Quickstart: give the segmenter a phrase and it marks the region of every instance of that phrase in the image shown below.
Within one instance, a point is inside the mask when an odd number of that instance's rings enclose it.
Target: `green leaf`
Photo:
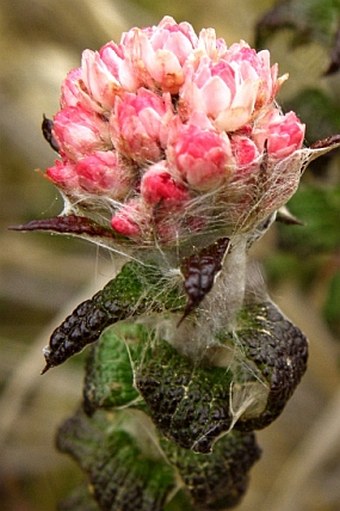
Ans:
[[[213,451],[209,454],[200,454],[184,449],[169,441],[162,440],[161,445],[169,461],[175,466],[193,501],[195,509],[215,510],[233,507],[237,505],[247,489],[248,481],[248,473],[253,464],[259,459],[261,453],[253,433],[246,434],[234,431],[224,437],[215,444]]]
[[[80,411],[76,415],[67,420],[59,430],[57,441],[58,447],[62,452],[66,452],[76,459],[87,475],[92,488],[94,497],[102,511],[162,511],[166,500],[169,494],[176,486],[173,470],[159,455],[155,456],[153,451],[147,451],[138,438],[129,432],[129,428],[124,429],[125,424],[120,415],[115,415],[102,412],[98,412],[90,418]]]
[[[133,361],[141,358],[142,351],[147,338],[146,331],[139,325],[121,324],[119,327],[111,328],[106,331],[101,337],[99,341],[93,348],[88,359],[84,388],[84,404],[86,412],[90,414],[94,412],[97,408],[112,408],[124,406],[134,403],[140,395],[134,386]]]
[[[147,315],[151,313],[161,313],[165,311],[176,311],[184,308],[186,302],[183,289],[182,280],[166,276],[158,266],[152,265],[145,265],[134,261],[126,264],[118,275],[90,299],[80,304],[52,334],[49,345],[44,351],[46,363],[43,373],[49,369],[62,363],[71,356],[80,351],[87,345],[98,340],[105,328],[118,322],[139,315]]]
[[[137,365],[135,379],[137,387],[148,405],[152,418],[156,425],[167,437],[172,439],[184,448],[191,449],[197,452],[210,452],[214,440],[223,432],[227,431],[232,420],[229,414],[229,387],[232,375],[226,368],[210,367],[200,367],[187,358],[181,355],[165,341],[157,340],[150,345],[143,357],[141,363]]]
[[[156,339],[150,342],[140,362],[136,363],[135,383],[147,405],[151,416],[157,428],[166,436],[182,447],[200,453],[211,452],[216,439],[233,428],[244,431],[263,428],[270,424],[282,411],[305,371],[307,359],[307,342],[300,330],[287,320],[273,303],[265,302],[260,304],[247,304],[241,312],[238,323],[233,332],[219,332],[215,340],[201,360],[194,361],[180,354],[164,340]]]
[[[234,427],[241,431],[250,431],[266,427],[274,421],[281,413],[300,381],[307,368],[308,348],[307,339],[299,329],[289,321],[273,303],[268,301],[260,304],[250,304],[244,307],[240,314],[240,326],[233,335],[227,333],[219,338],[226,344],[230,345],[237,340],[243,355],[247,377],[247,368],[256,367],[257,372],[253,373],[253,377],[259,375],[268,392],[264,408],[256,407],[256,392],[255,397],[255,407],[251,407],[240,416]],[[242,377],[236,374],[235,380],[237,384],[235,397],[236,403],[248,396],[243,397],[243,392],[247,391],[247,379],[242,387]]]

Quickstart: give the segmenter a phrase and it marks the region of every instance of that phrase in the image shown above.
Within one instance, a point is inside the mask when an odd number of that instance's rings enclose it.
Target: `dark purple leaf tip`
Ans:
[[[10,227],[11,230],[24,231],[48,231],[65,234],[83,235],[91,237],[98,237],[115,238],[114,232],[110,229],[101,225],[90,219],[72,214],[72,215],[52,217],[52,218],[37,220],[33,220],[25,224]]]
[[[223,259],[230,246],[230,242],[229,238],[221,238],[211,245],[204,248],[199,252],[186,259],[183,264],[181,269],[184,277],[184,287],[185,291],[188,296],[188,301],[183,315],[178,326],[192,310],[197,307],[204,298],[208,292],[212,289],[216,275],[222,268]]]

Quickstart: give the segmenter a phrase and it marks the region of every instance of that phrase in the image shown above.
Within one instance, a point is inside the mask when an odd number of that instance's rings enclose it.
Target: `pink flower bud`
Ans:
[[[158,25],[151,36],[150,40],[152,47],[155,52],[162,50],[172,52],[177,58],[180,64],[183,65],[185,61],[195,47],[197,46],[198,38],[190,23],[184,22],[177,24],[173,18],[169,16],[165,16]]]
[[[114,111],[111,116],[110,121],[111,135],[114,146],[120,151],[128,157],[140,163],[147,162],[157,162],[162,156],[164,141],[162,141],[165,128],[172,114],[172,109],[170,97],[166,96],[162,97],[147,89],[141,88],[136,94],[127,92],[117,99]]]
[[[166,161],[161,161],[161,162],[151,165],[142,177],[141,186],[141,195],[145,201],[151,205],[156,205],[163,201],[167,201],[167,204],[174,204],[177,202],[182,202],[190,198],[188,192],[184,186],[176,181],[169,171]]]
[[[89,50],[85,50],[82,55],[82,79],[91,97],[105,110],[109,110],[113,107],[116,95],[123,90],[136,90],[138,83],[137,79],[133,72],[131,67],[128,62],[124,57],[120,48],[112,42],[101,48],[100,52],[96,52]]]
[[[123,89],[131,92],[136,91],[138,87],[143,84],[138,79],[137,75],[128,54],[126,54],[124,46],[115,43],[111,41],[103,46],[99,51],[100,58],[107,69],[117,80]]]
[[[75,163],[57,160],[54,166],[47,169],[46,176],[58,186],[63,189],[66,195],[78,195],[82,193],[86,193],[94,195],[105,195],[116,200],[121,200],[127,195],[130,189],[133,178],[132,170],[121,162],[117,153],[113,151],[97,151],[79,160]]]
[[[270,54],[268,50],[263,50],[257,53],[255,49],[251,48],[246,42],[242,41],[232,45],[228,50],[224,57],[234,69],[238,69],[242,81],[251,80],[258,80],[259,84],[255,107],[256,111],[268,104],[272,103],[282,83],[288,78],[287,73],[278,79],[278,64],[270,65]]]
[[[100,195],[104,194],[116,200],[123,199],[128,193],[132,184],[133,178],[132,170],[128,168],[127,164],[123,164],[115,151],[97,151],[78,161],[75,167],[79,182],[79,186],[85,191],[94,194]]]
[[[302,147],[302,145],[305,133],[305,125],[302,124],[294,112],[290,112],[284,115],[277,109],[272,109],[264,118],[260,120],[259,124],[255,127],[253,136],[258,146],[263,148],[265,143],[267,144],[268,155],[277,159],[282,159],[290,156],[293,152]]]
[[[223,54],[216,47],[214,60],[198,54],[198,58],[187,64],[185,78],[185,82],[180,92],[180,108],[183,114],[202,111],[213,120],[214,125],[217,129],[232,132],[238,130],[255,118],[263,107],[272,102],[282,82],[287,76],[277,79],[277,65],[270,67],[269,52],[265,51],[257,53],[245,43],[241,42],[225,49],[222,44]],[[208,55],[213,55],[213,48],[210,46]],[[202,37],[203,44],[207,44],[206,36]]]
[[[252,79],[243,80],[239,69],[234,69],[228,62],[220,60],[216,65],[207,59],[202,59],[196,71],[188,70],[186,74],[186,80],[184,85],[180,92],[180,107],[182,112],[203,112],[212,119],[215,127],[220,130],[231,132],[240,128],[245,124],[249,122],[253,114],[259,86],[259,81],[257,76]]]
[[[90,50],[85,50],[82,55],[82,79],[92,98],[105,110],[110,110],[113,106],[116,94],[120,91],[121,86],[117,78],[110,72],[98,53]]]
[[[222,182],[227,180],[229,175],[229,165],[233,163],[230,144],[229,140],[226,134],[220,134],[215,131],[202,128],[192,124],[187,125],[181,125],[177,130],[172,132],[171,137],[171,142],[168,148],[168,158],[170,162],[178,171],[183,180],[187,182],[190,187],[200,191],[206,191],[219,187]]]
[[[54,118],[53,133],[60,148],[60,154],[72,160],[76,160],[96,150],[101,150],[113,147],[109,137],[109,123],[95,112],[89,112],[79,106],[77,107],[67,107],[59,111]]]
[[[55,165],[46,169],[46,176],[56,185],[63,190],[67,189],[74,192],[79,190],[79,183],[78,176],[76,172],[74,163],[66,163],[56,159]]]
[[[62,84],[61,91],[61,96],[60,103],[62,108],[70,106],[77,106],[80,101],[80,90],[79,81],[81,78],[81,68],[74,68],[68,73],[65,79]]]
[[[102,109],[99,105],[89,94],[82,79],[82,72],[81,68],[73,68],[67,75],[61,86],[61,95],[60,102],[61,108],[71,107],[75,107],[80,106],[86,110],[93,111],[102,112]]]
[[[204,51],[212,61],[216,61],[220,58],[225,54],[227,50],[227,46],[225,42],[222,38],[216,38],[216,33],[214,29],[210,28],[206,28],[201,30],[199,34],[198,45],[197,45],[199,52],[197,52],[198,58],[202,58],[200,52]]]
[[[129,200],[112,218],[111,223],[112,228],[118,233],[124,236],[135,238],[143,235],[147,239],[149,228],[149,213],[144,204],[139,198]]]
[[[275,122],[274,119],[270,124],[269,128],[268,147],[268,153],[276,158],[284,158],[290,155],[296,150],[301,149],[305,134],[305,125],[301,123],[294,112],[289,112],[280,119]]]
[[[256,145],[248,136],[242,135],[233,135],[231,138],[231,142],[232,152],[234,156],[235,160],[236,168],[241,172],[245,169],[247,169],[253,165],[254,163],[258,162],[260,154]]]
[[[139,78],[145,86],[174,94],[178,93],[180,87],[184,81],[183,65],[197,43],[198,39],[191,25],[187,23],[183,23],[177,24],[173,18],[167,16],[160,22],[158,26],[145,29],[132,29],[127,33],[122,41],[126,47],[131,57],[132,62]]]

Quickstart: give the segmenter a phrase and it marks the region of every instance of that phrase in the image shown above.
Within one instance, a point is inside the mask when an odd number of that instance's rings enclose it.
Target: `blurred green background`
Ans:
[[[156,23],[166,14],[191,22],[196,29],[211,26],[230,44],[242,38],[252,44],[256,41],[270,48],[273,62],[279,62],[281,74],[289,72],[291,76],[280,94],[280,102],[286,110],[293,107],[308,125],[307,143],[340,130],[340,73],[323,76],[329,66],[331,34],[340,9],[338,1],[315,2],[323,6],[316,17],[321,24],[306,23],[306,6],[314,2],[300,0],[291,3],[278,17],[284,29],[255,38],[255,24],[275,4],[270,0],[197,0],[157,2],[153,0],[3,0],[0,4],[0,195],[1,221],[0,240],[1,290],[0,297],[1,330],[0,383],[0,503],[3,511],[50,511],[81,476],[73,463],[54,451],[54,433],[58,424],[73,411],[81,395],[83,355],[41,377],[39,373],[44,364],[41,349],[48,341],[49,333],[80,301],[90,296],[112,276],[114,263],[108,254],[84,242],[42,234],[24,234],[8,231],[7,226],[59,213],[62,205],[57,192],[35,169],[43,169],[54,161],[54,154],[42,137],[40,128],[43,112],[50,118],[58,108],[60,83],[69,69],[79,65],[81,51],[86,48],[96,49],[111,39],[118,40],[122,31],[131,27]],[[305,222],[305,226],[274,226],[254,250],[253,255],[265,269],[272,296],[282,309],[309,336],[311,353],[308,373],[282,416],[276,423],[257,436],[265,452],[253,471],[249,492],[238,509],[242,511],[336,511],[340,509],[340,379],[339,375],[340,293],[340,187],[339,154],[332,158],[324,159],[306,173],[300,190],[290,204],[292,211]]]

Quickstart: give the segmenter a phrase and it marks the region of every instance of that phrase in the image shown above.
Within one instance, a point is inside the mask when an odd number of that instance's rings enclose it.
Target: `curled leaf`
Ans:
[[[308,349],[307,339],[298,328],[289,321],[273,303],[265,302],[261,304],[249,304],[242,312],[242,328],[237,330],[237,338],[244,356],[242,370],[242,357],[239,376],[237,370],[234,377],[235,389],[232,389],[231,404],[233,409],[233,400],[237,401],[252,381],[260,375],[263,386],[267,387],[268,393],[264,408],[255,409],[251,407],[238,417],[234,427],[238,430],[247,431],[264,428],[274,421],[281,413],[300,381],[307,367]],[[221,342],[230,343],[235,341],[229,333]],[[247,369],[255,366],[259,372],[248,371],[247,377]]]
[[[231,372],[223,368],[199,367],[189,359],[181,355],[165,341],[159,341],[148,349],[136,370],[135,377],[135,384],[148,406],[154,423],[166,437],[171,439],[181,447],[202,453],[211,452],[213,443],[221,433],[228,431],[232,421],[229,411],[229,388],[232,376]]]
[[[165,500],[176,485],[173,470],[163,459],[158,458],[151,452],[145,452],[136,438],[123,428],[119,420],[114,415],[100,412],[93,417],[89,418],[82,412],[78,413],[66,421],[59,430],[57,440],[57,445],[60,451],[70,454],[80,465],[87,475],[95,499],[102,511],[163,511]]]
[[[224,510],[237,505],[247,489],[249,478],[249,471],[253,464],[260,458],[261,452],[257,444],[254,433],[245,434],[233,430],[216,443],[213,450],[209,455],[197,453],[178,447],[172,442],[163,439],[161,444],[169,460],[176,468],[192,498],[196,509],[213,510]]]
[[[144,344],[146,333],[140,325],[133,325],[123,324],[119,327],[113,328],[107,330],[93,348],[89,355],[87,363],[83,394],[84,398],[84,409],[88,415],[93,414],[96,409],[101,408],[110,409],[133,404],[140,395],[134,386],[133,361],[136,357],[140,359]]]
[[[178,287],[179,282],[175,282],[168,286],[160,269],[154,266],[146,266],[136,262],[129,262],[123,268],[120,273],[90,299],[85,301],[78,306],[51,335],[49,346],[44,349],[46,364],[43,374],[50,368],[61,364],[71,356],[81,351],[85,346],[98,340],[101,334],[106,327],[124,319],[138,315],[154,312],[161,312],[165,310],[173,311],[181,309],[184,305],[182,292]]]
[[[200,361],[194,361],[181,355],[166,341],[156,340],[150,343],[140,362],[136,363],[135,384],[147,404],[153,421],[163,434],[181,447],[201,453],[211,452],[217,439],[234,428],[241,431],[250,431],[268,426],[282,411],[294,391],[306,369],[307,357],[307,341],[301,331],[285,318],[275,305],[269,302],[258,304],[249,304],[240,313],[237,326],[233,332],[220,332],[216,341],[207,351],[207,356]],[[212,365],[209,349],[213,351],[214,360],[218,361],[218,366]],[[227,356],[225,364],[220,363]]]

